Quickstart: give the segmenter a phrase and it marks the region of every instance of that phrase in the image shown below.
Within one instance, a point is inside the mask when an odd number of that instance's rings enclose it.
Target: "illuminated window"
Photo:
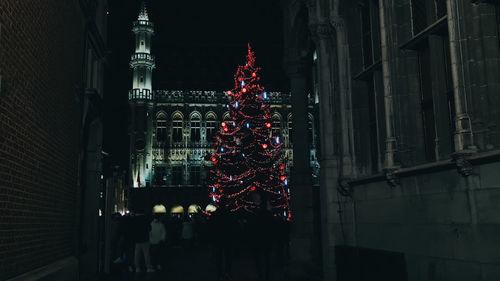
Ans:
[[[281,123],[280,116],[276,114],[275,114],[272,119],[272,136],[275,137],[279,136],[280,135]]]
[[[215,115],[211,114],[206,117],[206,140],[209,142],[213,142],[214,136],[215,138],[216,123],[216,119]]]
[[[193,115],[191,118],[191,123],[190,121],[191,129],[191,141],[194,142],[199,142],[201,137],[200,136],[200,119],[199,115]]]
[[[167,172],[166,167],[161,166],[157,166],[154,170],[154,183],[157,185],[165,185],[167,181]]]
[[[182,175],[183,177],[182,170],[182,166],[176,166],[172,167],[172,184],[177,185],[183,184],[182,183]]]
[[[288,128],[289,142],[290,144],[293,143],[292,125],[292,117],[291,113],[288,117]]]
[[[308,123],[308,142],[311,147],[313,144],[314,139],[313,136],[314,135],[313,124],[312,116],[310,115],[309,114]]]
[[[195,185],[199,185],[200,183],[200,166],[191,166],[190,169],[190,184]]]
[[[166,142],[167,138],[167,122],[166,117],[164,114],[160,114],[158,117],[157,122],[156,134],[156,138],[158,142],[162,143]]]
[[[173,132],[172,133],[172,137],[174,142],[182,142],[183,138],[183,120],[181,115],[179,114],[175,114],[174,117],[172,121],[172,128]]]

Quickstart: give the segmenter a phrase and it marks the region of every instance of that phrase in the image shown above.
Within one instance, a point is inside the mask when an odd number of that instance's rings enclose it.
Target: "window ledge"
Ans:
[[[369,74],[370,74],[377,70],[381,70],[381,60],[377,60],[377,61],[365,68],[352,79],[357,80],[366,80],[369,78]]]
[[[403,168],[399,168],[393,171],[394,175],[398,177],[406,177],[414,175],[421,174],[428,172],[435,172],[452,169],[456,167],[454,160],[450,159],[439,161]],[[500,150],[495,150],[491,151],[481,152],[475,153],[465,157],[465,159],[471,163],[476,165],[500,160]],[[351,180],[348,182],[350,186],[356,186],[365,184],[369,183],[378,182],[385,180],[385,176],[384,173],[378,173],[372,175],[358,178]]]
[[[420,32],[414,36],[408,41],[399,47],[401,49],[416,50],[420,49],[422,44],[425,43],[425,39],[430,35],[442,35],[446,34],[448,30],[447,21],[447,16],[444,16],[439,19]]]

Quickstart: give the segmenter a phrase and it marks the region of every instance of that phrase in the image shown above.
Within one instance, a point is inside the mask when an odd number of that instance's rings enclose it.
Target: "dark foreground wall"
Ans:
[[[77,102],[75,86],[82,80],[83,28],[82,16],[78,1],[58,0],[31,1],[1,0],[0,8],[0,280],[16,276],[73,255],[75,250],[75,244],[78,156],[80,112]]]

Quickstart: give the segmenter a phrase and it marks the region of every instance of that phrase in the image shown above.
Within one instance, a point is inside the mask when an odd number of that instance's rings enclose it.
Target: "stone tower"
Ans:
[[[150,185],[152,172],[152,113],[153,109],[152,72],[155,66],[154,56],[150,54],[151,46],[151,40],[154,33],[154,24],[150,22],[144,0],[140,9],[138,18],[133,24],[132,30],[135,35],[135,52],[131,57],[130,66],[133,70],[133,79],[132,88],[129,92],[129,103],[131,112],[130,127],[129,133],[130,137],[130,174],[131,186],[138,187],[146,187]]]

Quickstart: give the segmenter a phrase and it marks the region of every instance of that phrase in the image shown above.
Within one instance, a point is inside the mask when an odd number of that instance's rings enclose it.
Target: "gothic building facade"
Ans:
[[[130,65],[133,70],[133,84],[129,94],[129,101],[131,112],[130,135],[130,186],[132,186],[131,200],[132,206],[142,204],[141,209],[148,208],[150,204],[163,204],[168,207],[180,205],[186,207],[191,204],[202,206],[209,203],[207,188],[204,182],[212,163],[205,157],[214,151],[214,136],[220,128],[220,123],[229,119],[228,105],[229,97],[225,91],[153,90],[152,74],[155,64],[155,59],[151,52],[151,44],[155,26],[149,19],[146,8],[143,3],[139,16],[132,29],[135,34],[135,52],[131,57]],[[292,117],[289,93],[273,92],[264,93],[264,99],[270,103],[273,118],[272,127],[273,134],[280,134],[284,142],[284,156],[290,169],[293,165],[292,141]],[[319,167],[316,158],[316,148],[315,143],[316,129],[314,125],[314,98],[308,97],[308,125],[310,164],[317,173]],[[318,178],[318,173],[313,174],[313,178]]]
[[[292,226],[292,259],[298,264],[316,265],[325,280],[496,280],[500,274],[500,253],[491,249],[499,248],[500,152],[500,94],[500,4],[496,1],[454,0],[349,1],[339,0],[282,0],[285,34],[285,66],[290,77],[292,109],[296,121],[307,115],[303,103],[309,90],[317,91],[319,100],[320,219],[310,212],[312,188],[307,176],[296,182],[292,204],[296,216]],[[302,135],[307,128],[305,123],[294,122],[294,178],[309,172],[305,160],[308,152],[300,149],[308,141]],[[306,78],[312,74],[315,78],[314,89],[307,89]],[[317,244],[316,237],[321,237],[321,243]]]

